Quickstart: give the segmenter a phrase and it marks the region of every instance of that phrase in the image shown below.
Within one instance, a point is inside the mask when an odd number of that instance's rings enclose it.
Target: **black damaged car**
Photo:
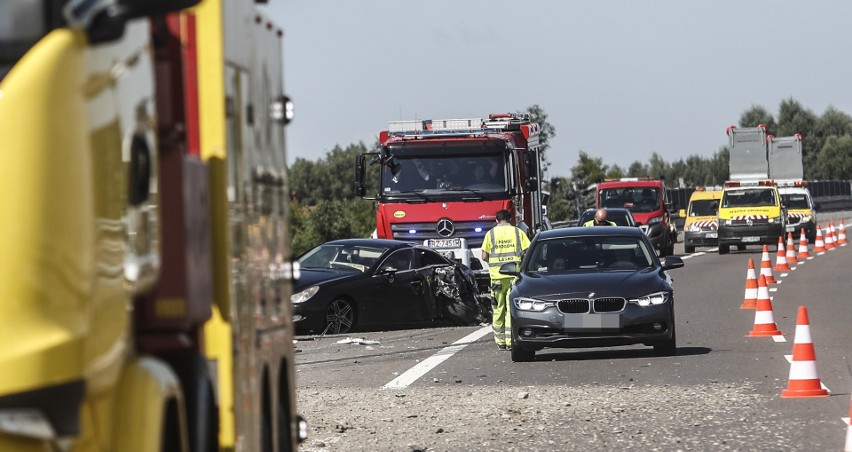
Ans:
[[[661,262],[647,236],[638,228],[617,226],[554,229],[537,233],[520,264],[504,264],[499,271],[518,277],[509,295],[512,327],[512,343],[511,356],[513,361],[531,361],[536,351],[546,348],[601,347],[640,344],[652,346],[656,355],[675,355],[677,350],[672,279],[667,271],[684,266],[681,257],[668,256]]]
[[[336,334],[374,327],[405,324],[420,325],[435,322],[463,325],[475,324],[489,320],[487,301],[479,296],[473,273],[468,267],[449,260],[428,247],[401,241],[378,239],[345,239],[328,242],[308,251],[298,259],[300,275],[294,285],[292,299],[296,331],[302,333]]]

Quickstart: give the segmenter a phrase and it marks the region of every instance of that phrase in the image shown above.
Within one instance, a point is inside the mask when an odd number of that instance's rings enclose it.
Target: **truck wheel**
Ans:
[[[690,254],[694,252],[695,251],[695,247],[690,245],[686,245],[685,243],[684,248],[684,250],[686,254]]]
[[[730,249],[729,245],[719,245],[718,250],[718,254],[720,255],[724,255],[729,253]]]

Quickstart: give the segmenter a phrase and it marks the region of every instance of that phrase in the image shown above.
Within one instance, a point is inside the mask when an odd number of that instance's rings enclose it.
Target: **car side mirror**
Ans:
[[[519,269],[520,265],[516,262],[508,262],[503,264],[499,268],[499,273],[505,275],[518,276],[520,273]]]
[[[662,266],[663,270],[668,270],[672,269],[681,268],[685,265],[681,257],[675,256],[666,256]]]

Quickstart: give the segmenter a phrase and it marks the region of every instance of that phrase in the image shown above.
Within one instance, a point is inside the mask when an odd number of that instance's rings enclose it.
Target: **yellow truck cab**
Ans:
[[[717,227],[718,227],[717,214],[719,205],[722,195],[722,187],[697,187],[690,197],[687,209],[681,209],[679,213],[680,218],[685,218],[683,229],[684,233],[684,249],[686,253],[693,253],[697,246],[716,246],[718,242]]]
[[[787,214],[782,204],[778,188],[774,181],[769,179],[757,180],[728,181],[724,185],[718,213],[718,238],[719,254],[728,254],[731,245],[737,245],[738,249],[743,250],[750,244],[761,244],[774,245],[778,243],[778,238],[785,234]]]
[[[786,232],[792,233],[797,244],[801,233],[803,230],[808,242],[815,243],[817,218],[816,211],[819,207],[818,203],[814,202],[806,186],[807,181],[796,181],[782,182],[778,181],[779,192],[784,206],[787,212],[787,219]]]

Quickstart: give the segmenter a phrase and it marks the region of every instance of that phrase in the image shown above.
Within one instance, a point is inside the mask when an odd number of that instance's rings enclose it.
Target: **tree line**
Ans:
[[[363,142],[342,147],[337,146],[316,162],[298,157],[288,171],[291,196],[290,228],[293,252],[297,255],[317,245],[332,239],[369,236],[375,228],[375,207],[373,202],[360,199],[354,195],[354,161],[361,153],[380,150],[378,142],[367,146]],[[647,163],[635,161],[624,168],[616,164],[609,165],[589,152],[580,149],[578,161],[570,170],[571,175],[549,178],[544,181],[544,189],[551,193],[547,214],[552,221],[576,219],[577,211],[593,205],[594,192],[587,187],[609,178],[634,177],[663,178],[670,186],[700,186],[721,185],[728,177],[729,148],[726,144],[706,156],[692,155],[669,163],[655,152]],[[764,106],[753,105],[740,115],[737,127],[754,127],[765,124],[771,134],[779,137],[803,134],[803,163],[806,180],[848,179],[852,173],[852,116],[831,106],[819,116],[792,98],[781,101],[777,116],[770,114]],[[547,119],[547,114],[538,104],[523,111],[541,126],[541,147],[545,174],[550,164],[546,154],[557,129]],[[368,165],[365,180],[374,185],[366,190],[369,194],[377,192],[378,168]]]

